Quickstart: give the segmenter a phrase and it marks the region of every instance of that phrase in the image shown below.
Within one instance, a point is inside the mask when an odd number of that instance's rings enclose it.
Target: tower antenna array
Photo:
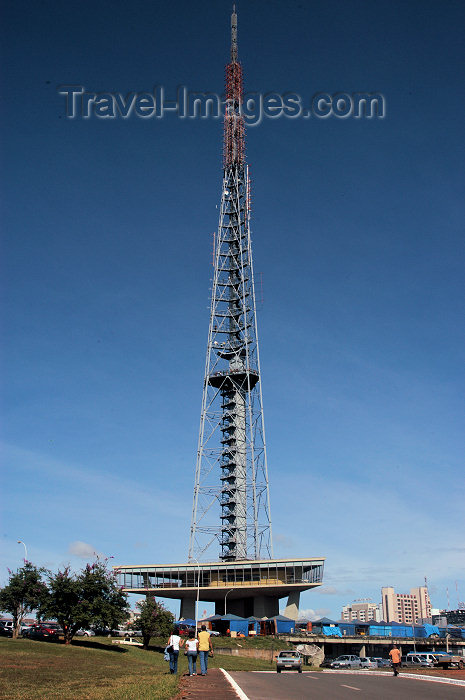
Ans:
[[[189,549],[189,561],[202,559],[209,547],[215,543],[219,546],[219,558],[225,561],[268,558],[273,557],[269,491],[262,395],[250,226],[250,182],[248,166],[245,161],[245,127],[242,113],[243,85],[242,65],[238,62],[237,16],[234,4],[231,19],[231,59],[226,69],[223,157],[223,181],[219,220],[215,243],[214,272],[198,445]]]

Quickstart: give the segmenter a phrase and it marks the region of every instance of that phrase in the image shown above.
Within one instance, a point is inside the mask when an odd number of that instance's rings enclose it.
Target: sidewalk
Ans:
[[[222,672],[218,669],[210,669],[205,677],[199,676],[183,676],[181,679],[181,690],[179,698],[189,700],[195,699],[202,700],[237,700],[237,695]]]

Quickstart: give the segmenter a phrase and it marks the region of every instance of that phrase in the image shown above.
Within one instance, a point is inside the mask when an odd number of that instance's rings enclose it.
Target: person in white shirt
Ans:
[[[199,643],[197,638],[196,640],[194,631],[190,631],[185,646],[186,646],[188,663],[189,667],[189,676],[196,675],[196,663],[198,651],[198,647]]]
[[[170,637],[167,644],[170,660],[169,664],[170,668],[170,674],[177,674],[178,661],[180,646],[183,646],[184,642],[178,634],[175,627]]]

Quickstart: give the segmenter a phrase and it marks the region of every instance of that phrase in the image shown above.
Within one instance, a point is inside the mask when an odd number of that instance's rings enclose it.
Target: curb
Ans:
[[[234,680],[227,671],[226,671],[222,668],[218,669],[223,673],[226,679],[229,683],[240,699],[241,700],[249,700],[248,696],[244,693],[240,687]]]
[[[436,676],[407,673],[399,673],[399,677],[427,681],[443,683],[460,686],[465,686],[465,680],[462,680],[450,678],[444,678]],[[391,673],[375,671],[368,671],[370,672],[355,670],[332,670],[322,669],[319,673],[328,673],[349,675],[392,676],[394,675]]]

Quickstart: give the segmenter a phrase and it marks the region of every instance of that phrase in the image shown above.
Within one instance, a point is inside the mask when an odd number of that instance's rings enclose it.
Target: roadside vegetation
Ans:
[[[2,659],[0,670],[0,700],[50,700],[54,699],[67,700],[83,699],[96,700],[167,700],[176,697],[179,689],[178,682],[181,675],[187,672],[187,658],[180,652],[178,677],[170,675],[162,653],[152,643],[146,652],[140,647],[132,647],[128,645],[112,644],[112,640],[105,637],[77,638],[69,645],[24,639],[13,640],[0,637],[0,655]],[[271,664],[263,660],[216,654],[209,661],[209,668],[223,667],[227,670],[270,670]],[[160,641],[163,647],[167,640],[161,638],[152,642]]]

